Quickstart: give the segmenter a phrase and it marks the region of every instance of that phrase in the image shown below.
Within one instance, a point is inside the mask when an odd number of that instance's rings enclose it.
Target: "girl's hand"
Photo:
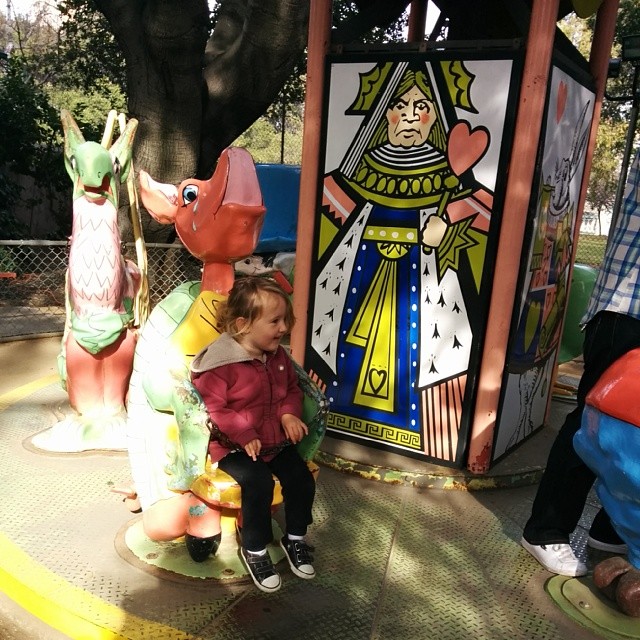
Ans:
[[[248,456],[252,458],[253,461],[256,461],[259,454],[261,450],[261,441],[258,439],[254,439],[245,445],[244,449]]]
[[[298,443],[308,432],[308,426],[293,414],[285,414],[282,416],[281,423],[283,428],[288,439],[294,444]]]

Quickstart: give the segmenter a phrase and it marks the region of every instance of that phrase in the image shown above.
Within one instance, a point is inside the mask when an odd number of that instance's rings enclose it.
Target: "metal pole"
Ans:
[[[283,96],[281,106],[281,128],[280,163],[284,165],[285,143],[286,116],[286,101]]]
[[[628,169],[635,136],[638,117],[639,95],[640,64],[636,64],[634,72],[633,88],[632,93],[632,105],[626,139],[625,146],[619,179],[612,214],[611,226],[607,245],[613,234],[611,233],[614,229],[619,215],[625,188]]]

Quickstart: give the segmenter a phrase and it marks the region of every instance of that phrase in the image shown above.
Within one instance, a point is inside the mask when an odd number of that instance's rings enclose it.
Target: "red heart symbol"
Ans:
[[[557,97],[556,112],[556,122],[559,123],[562,118],[566,105],[567,100],[568,88],[565,82],[561,81],[558,87]]]
[[[458,176],[462,174],[477,163],[485,155],[489,142],[489,134],[487,129],[483,127],[478,127],[471,131],[468,121],[459,121],[451,130],[449,134],[448,149],[448,160],[452,170]]]

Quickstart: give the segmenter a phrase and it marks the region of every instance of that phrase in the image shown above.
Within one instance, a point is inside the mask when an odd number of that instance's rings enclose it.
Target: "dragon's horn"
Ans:
[[[65,167],[70,178],[74,181],[74,169],[72,161],[76,149],[85,142],[84,137],[81,132],[71,113],[67,110],[63,109],[61,112],[61,118],[64,134],[64,157]]]
[[[118,138],[113,144],[110,150],[112,157],[117,157],[120,163],[122,172],[119,180],[124,183],[129,173],[133,151],[133,142],[138,124],[138,120],[133,118],[127,122],[126,126]]]
[[[61,112],[61,118],[65,139],[65,143],[64,150],[65,156],[70,158],[73,154],[73,151],[76,147],[85,142],[84,137],[70,112],[64,108]]]

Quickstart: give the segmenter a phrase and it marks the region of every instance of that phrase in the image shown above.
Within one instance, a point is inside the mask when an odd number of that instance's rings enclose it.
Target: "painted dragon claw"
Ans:
[[[51,428],[35,435],[31,441],[34,446],[45,451],[64,453],[76,453],[91,450],[127,450],[126,433],[126,427],[127,417],[125,411],[115,415],[100,415],[96,416],[78,415],[71,415],[56,424]]]

